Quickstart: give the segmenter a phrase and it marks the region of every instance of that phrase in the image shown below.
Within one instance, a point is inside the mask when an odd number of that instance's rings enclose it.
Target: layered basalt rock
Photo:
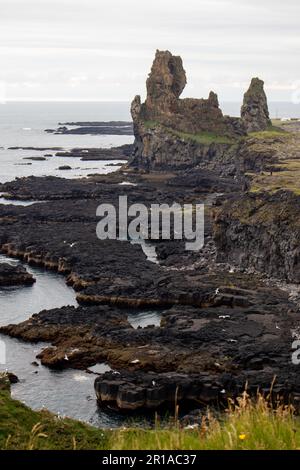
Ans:
[[[268,109],[267,98],[264,89],[264,82],[258,78],[253,78],[247,91],[244,96],[243,104],[241,110],[241,116],[242,122],[247,132],[263,131],[271,126],[271,122]]]
[[[215,379],[208,373],[203,373],[201,376],[172,373],[157,374],[153,373],[142,373],[136,374],[125,372],[119,373],[109,371],[95,380],[95,391],[99,405],[111,405],[123,410],[129,411],[141,409],[156,409],[169,406],[173,408],[175,403],[180,405],[183,401],[186,405],[190,402],[197,404],[211,404],[225,398],[221,393],[222,387],[222,383]]]
[[[293,403],[298,411],[300,398],[299,388],[300,382],[294,366],[294,373],[290,375],[290,369],[282,372],[280,379],[276,381],[276,377],[272,375],[272,370],[259,371],[254,370],[245,373],[241,371],[239,375],[226,372],[218,374],[210,372],[204,372],[200,374],[190,374],[166,373],[162,374],[148,373],[133,374],[121,370],[121,373],[107,372],[95,380],[95,390],[99,406],[108,405],[126,411],[167,408],[174,410],[174,405],[184,406],[203,407],[208,406],[228,407],[228,400],[241,395],[247,387],[247,393],[255,397],[259,393],[272,399],[274,403],[283,402]],[[257,364],[261,363],[259,358]],[[254,357],[253,364],[256,362]]]
[[[9,286],[28,285],[32,285],[35,281],[34,277],[23,267],[19,265],[14,266],[7,263],[0,263],[0,286]]]
[[[226,261],[243,269],[251,268],[277,278],[281,278],[293,283],[300,283],[300,229],[299,222],[300,218],[299,207],[300,197],[288,191],[280,191],[274,194],[265,192],[256,194],[250,193],[238,198],[234,198],[226,203],[216,217],[214,228],[214,236],[218,251],[218,260]]]

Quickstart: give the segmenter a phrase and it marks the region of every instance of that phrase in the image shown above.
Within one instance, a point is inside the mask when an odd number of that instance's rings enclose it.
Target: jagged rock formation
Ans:
[[[135,141],[131,165],[140,168],[148,169],[165,168],[181,168],[202,165],[211,169],[223,171],[223,162],[232,161],[234,151],[233,146],[248,132],[266,129],[270,124],[266,95],[263,89],[263,82],[256,78],[252,79],[250,87],[245,95],[242,110],[242,118],[235,118],[228,116],[224,116],[220,108],[217,96],[212,90],[207,99],[179,98],[186,84],[186,77],[181,58],[173,55],[168,51],[157,51],[147,82],[147,95],[145,103],[141,103],[140,95],[135,97],[131,106],[131,112],[134,124]]]
[[[268,108],[267,99],[266,95],[264,91],[264,82],[258,78],[252,78],[249,89],[247,91],[244,96],[243,104],[241,110],[241,118],[247,132],[262,131],[267,129],[271,124]]]
[[[186,74],[182,64],[182,59],[178,56],[174,56],[168,51],[156,51],[156,55],[147,82],[147,97],[144,104],[140,104],[140,97],[135,97],[132,107],[132,116],[135,123],[140,119],[147,121],[157,121],[167,127],[183,132],[190,133],[194,133],[206,131],[222,135],[232,136],[244,132],[241,127],[237,132],[236,125],[236,121],[232,118],[224,117],[219,105],[217,95],[211,91],[209,95],[208,99],[198,99],[190,98],[180,99],[180,96],[186,84]]]
[[[200,162],[220,161],[237,137],[246,134],[241,119],[224,116],[219,106],[217,95],[211,91],[207,99],[179,98],[186,84],[186,77],[181,58],[173,55],[168,51],[157,51],[147,82],[147,97],[145,103],[141,103],[140,95],[135,97],[131,106],[131,110],[134,126],[135,143],[131,165],[141,168],[183,167],[194,166]],[[204,139],[207,132],[212,136],[216,136],[215,140],[210,138]]]

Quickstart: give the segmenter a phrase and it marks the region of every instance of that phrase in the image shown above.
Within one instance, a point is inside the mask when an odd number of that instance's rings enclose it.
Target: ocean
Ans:
[[[56,154],[52,147],[60,147],[67,150],[77,147],[86,148],[107,148],[133,142],[133,137],[129,136],[91,135],[58,135],[46,133],[44,129],[56,129],[60,122],[124,120],[130,120],[129,103],[123,103],[52,102],[9,102],[0,106],[0,182],[7,182],[19,177],[34,175],[39,176],[49,175],[70,178],[84,177],[91,173],[107,173],[115,171],[117,167],[107,167],[108,161],[100,161],[82,162],[79,158],[61,157],[47,157],[47,161],[36,161],[24,160],[24,158],[42,156],[46,154]],[[46,151],[12,149],[8,147],[33,147],[48,148]],[[63,172],[57,167],[68,164],[73,169]]]
[[[47,161],[37,161],[23,160],[27,157],[40,156],[47,154],[56,154],[52,147],[61,147],[66,150],[77,147],[96,148],[102,147],[107,148],[133,142],[133,136],[58,135],[46,133],[45,129],[56,129],[60,122],[124,120],[130,120],[130,102],[9,102],[0,106],[0,182],[5,182],[20,177],[32,175],[39,176],[49,175],[70,178],[84,177],[91,173],[107,173],[116,169],[116,167],[109,167],[106,162],[83,162],[76,158],[62,157],[47,157]],[[295,118],[300,117],[300,106],[289,102],[269,102],[270,114],[272,118],[285,117]],[[225,102],[220,104],[224,114],[235,116],[239,115],[240,103],[234,102]],[[8,147],[41,147],[50,149],[46,151],[28,150],[17,149],[12,150]],[[63,173],[58,167],[67,164],[73,169]]]

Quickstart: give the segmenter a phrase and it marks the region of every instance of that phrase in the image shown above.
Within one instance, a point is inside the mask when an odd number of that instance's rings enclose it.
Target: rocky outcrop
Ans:
[[[181,136],[170,128],[166,128],[154,122],[148,122],[140,121],[136,124],[135,141],[133,155],[129,166],[150,170],[174,169],[179,170],[194,167],[200,164],[220,169],[220,162],[229,154],[234,143],[226,138],[220,141],[199,143],[192,135]]]
[[[224,117],[219,105],[217,95],[211,91],[207,99],[202,99],[188,98],[180,99],[180,96],[186,84],[186,74],[183,68],[182,59],[178,56],[174,56],[168,51],[156,51],[156,55],[147,82],[147,97],[145,103],[141,104],[138,96],[134,99],[132,116],[135,122],[139,119],[147,121],[156,121],[165,126],[182,132],[191,133],[196,133],[205,131],[223,135],[235,135],[235,131],[230,119]],[[242,133],[242,126],[239,131]]]
[[[132,158],[130,164],[136,168],[151,169],[177,169],[202,165],[218,169],[227,165],[232,166],[228,173],[225,168],[225,174],[236,174],[238,169],[231,170],[235,164],[234,157],[240,138],[244,136],[249,132],[265,130],[271,125],[268,109],[267,100],[263,87],[263,81],[253,77],[249,89],[245,94],[240,118],[224,116],[220,108],[217,95],[211,90],[207,99],[179,98],[186,84],[186,77],[181,58],[173,55],[168,51],[157,51],[147,82],[147,96],[145,102],[141,102],[140,96],[135,97],[131,106],[131,112],[133,120],[135,140]]]
[[[132,163],[140,167],[154,167],[194,165],[205,156],[211,156],[215,151],[214,145],[220,144],[219,152],[225,152],[227,148],[221,145],[228,143],[237,137],[246,133],[240,120],[224,116],[219,106],[217,95],[211,91],[207,99],[179,98],[186,84],[186,77],[181,58],[173,55],[168,51],[157,51],[147,82],[147,97],[145,103],[141,103],[140,97],[136,96],[132,102],[131,111],[134,124],[135,145]],[[202,141],[196,138],[200,133],[205,137],[205,132],[217,137],[213,142],[209,139]],[[223,139],[217,138],[222,135]]]
[[[111,121],[109,122],[79,122],[61,123],[57,130],[51,129],[46,129],[45,132],[49,133],[67,135],[129,135],[133,135],[132,123],[124,121]]]
[[[186,406],[190,402],[206,404],[210,404],[219,402],[226,397],[221,392],[223,388],[222,383],[215,377],[207,373],[200,375],[191,375],[175,373],[174,372],[160,374],[150,373],[143,373],[135,374],[122,371],[122,373],[108,372],[95,379],[95,389],[98,402],[101,405],[110,405],[115,406],[120,409],[130,411],[140,409],[156,409],[169,406],[173,409],[175,404],[181,404],[183,401]]]
[[[247,91],[244,96],[243,104],[241,110],[241,116],[242,122],[245,127],[247,132],[262,131],[266,129],[271,126],[271,119],[270,121],[266,94],[265,94],[264,90],[264,82],[258,78],[253,78]]]
[[[299,410],[300,391],[300,382],[296,372],[296,367],[288,367],[286,371],[283,370],[279,378],[272,376],[272,368],[261,369],[262,362],[260,358],[252,357],[253,370],[245,373],[241,371],[235,374],[226,372],[218,373],[205,371],[200,374],[168,373],[161,374],[145,373],[134,374],[123,371],[119,372],[107,372],[95,379],[95,389],[98,402],[100,406],[109,405],[125,411],[166,408],[174,410],[175,405],[182,407],[193,406],[199,408],[199,403],[202,407],[209,406],[228,407],[228,399],[239,396],[243,393],[246,386],[249,394],[255,397],[258,391],[263,395],[268,396],[275,402],[279,401],[293,403]]]
[[[287,191],[280,191],[274,194],[270,193],[250,193],[234,199],[227,202],[216,217],[214,228],[214,237],[218,250],[218,261],[226,261],[243,269],[254,269],[262,273],[294,283],[300,283],[300,229],[299,196]]]
[[[67,151],[61,151],[54,154],[57,156],[64,157],[79,158],[83,161],[119,160],[123,160],[127,159],[132,154],[133,148],[132,144],[125,144],[119,147],[105,148],[75,148],[71,150]]]
[[[32,275],[27,272],[25,268],[19,265],[13,266],[7,263],[0,263],[0,286],[10,286],[25,285],[29,285],[34,284],[35,280]]]

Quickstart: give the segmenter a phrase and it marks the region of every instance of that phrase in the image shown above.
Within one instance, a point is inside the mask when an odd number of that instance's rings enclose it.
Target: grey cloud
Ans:
[[[242,92],[242,83],[248,82],[252,75],[260,75],[269,84],[279,83],[274,87],[269,86],[270,99],[289,99],[288,83],[298,79],[300,72],[296,58],[299,53],[300,39],[298,24],[300,4],[297,0],[254,0],[188,0],[184,5],[178,0],[153,0],[149,2],[138,0],[107,0],[0,0],[0,80],[6,80],[9,98],[52,98],[65,96],[69,99],[119,99],[130,100],[133,94],[145,91],[145,81],[156,48],[169,49],[174,53],[182,55],[189,81],[185,94],[205,95],[213,83],[219,84],[218,94],[225,99],[239,99]],[[86,80],[71,80],[84,75]]]

